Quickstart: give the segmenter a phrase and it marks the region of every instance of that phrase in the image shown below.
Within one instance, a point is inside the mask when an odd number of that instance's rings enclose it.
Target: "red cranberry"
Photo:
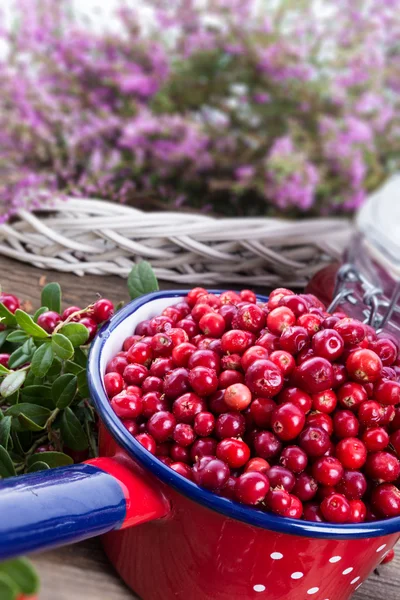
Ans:
[[[367,450],[363,442],[356,438],[348,438],[350,437],[340,440],[336,447],[336,456],[340,461],[345,469],[360,469],[364,464],[367,457]]]
[[[277,405],[272,399],[268,398],[257,398],[250,404],[250,413],[253,421],[256,426],[262,428],[267,428],[270,426],[272,413]]]
[[[293,488],[293,492],[302,502],[306,502],[312,499],[316,494],[318,489],[318,485],[314,478],[306,473],[301,473],[296,479],[295,487]]]
[[[320,357],[315,357],[307,360],[296,368],[294,372],[295,379],[299,387],[309,394],[314,394],[328,389],[332,387],[333,379],[333,372],[331,363],[325,359]]]
[[[317,522],[324,522],[325,520],[320,510],[320,505],[317,503],[311,503],[311,502],[304,505],[303,510],[303,516],[304,520],[308,521]]]
[[[221,337],[225,330],[226,325],[225,320],[223,316],[217,313],[209,313],[203,315],[200,320],[199,323],[200,330],[206,335],[216,338]]]
[[[277,488],[273,489],[270,489],[265,498],[265,502],[267,507],[273,512],[279,515],[285,516],[291,505],[291,497],[289,493],[283,489]]]
[[[229,479],[230,474],[229,467],[223,462],[221,460],[210,457],[201,457],[193,467],[192,472],[194,481],[200,486],[208,489],[212,491],[222,489]]]
[[[306,453],[302,449],[297,446],[288,446],[284,448],[280,456],[279,461],[283,466],[291,471],[296,474],[302,473],[306,468],[308,463],[308,459]]]
[[[123,377],[125,381],[128,385],[141,385],[149,373],[148,369],[144,365],[132,363],[127,365],[123,373]]]
[[[286,511],[285,516],[289,518],[299,519],[302,517],[303,513],[303,506],[301,502],[296,496],[292,495],[290,495],[291,504],[290,505],[289,509]]]
[[[92,311],[92,317],[97,323],[101,323],[108,320],[112,316],[114,312],[114,306],[112,302],[108,299],[102,298],[95,302]]]
[[[364,402],[359,406],[358,413],[358,418],[361,424],[366,427],[370,427],[379,424],[381,419],[381,407],[377,402],[370,400]]]
[[[163,382],[160,378],[152,376],[148,376],[143,382],[142,384],[142,388],[143,394],[145,394],[151,392],[160,392],[160,394],[163,390]]]
[[[282,374],[275,364],[268,360],[257,360],[248,369],[245,376],[245,382],[251,392],[259,396],[268,397],[277,395],[282,388],[284,382]]]
[[[264,459],[257,457],[250,459],[245,467],[245,472],[260,472],[266,475],[270,468],[270,464]]]
[[[173,342],[171,338],[168,334],[164,333],[158,333],[153,336],[151,343],[151,346],[154,356],[169,356],[172,352],[173,346]]]
[[[293,326],[296,321],[296,317],[290,308],[283,306],[278,306],[269,313],[267,317],[267,326],[270,331],[275,335],[279,335],[289,327]]]
[[[195,415],[194,424],[193,428],[196,434],[202,437],[206,437],[210,435],[213,431],[215,426],[215,418],[212,413],[203,411],[198,413]]]
[[[248,387],[243,384],[239,383],[228,387],[224,393],[224,401],[231,409],[241,411],[245,409],[250,403],[252,399],[251,393]]]
[[[160,411],[164,411],[168,409],[168,405],[165,399],[161,397],[160,392],[148,392],[142,396],[142,412],[143,416],[147,419],[151,417],[154,414]]]
[[[350,507],[349,502],[344,495],[338,493],[334,493],[323,500],[321,504],[321,512],[323,516],[328,522],[337,523],[345,523],[349,521],[350,517]]]
[[[185,447],[191,445],[195,439],[195,434],[193,429],[190,424],[182,423],[178,423],[175,428],[173,434],[173,438],[178,445]]]
[[[368,452],[375,452],[383,450],[388,446],[389,442],[389,435],[385,429],[381,427],[372,427],[365,430],[362,435],[362,440],[366,447]]]
[[[267,305],[269,310],[272,310],[278,306],[282,298],[290,295],[294,295],[294,292],[285,288],[275,288],[270,294],[269,299]]]
[[[239,502],[250,505],[256,505],[263,501],[269,490],[269,482],[267,477],[261,472],[247,472],[241,475],[240,475],[236,482],[235,489],[235,497]]]
[[[119,373],[121,376],[123,373],[125,368],[128,364],[128,362],[126,358],[121,356],[117,356],[112,359],[111,359],[107,365],[106,369],[106,373],[115,372]]]
[[[170,465],[170,468],[180,475],[190,480],[192,480],[193,479],[192,474],[192,470],[190,466],[189,465],[182,462],[175,462]]]
[[[315,357],[314,351],[310,348],[304,347],[298,354],[296,358],[297,365],[300,366],[304,362],[310,359]]]
[[[245,372],[256,360],[264,359],[268,359],[268,352],[265,348],[261,346],[256,345],[246,350],[241,358],[241,366]]]
[[[333,422],[332,418],[328,415],[323,413],[314,412],[307,415],[306,424],[309,428],[311,426],[323,429],[327,432],[330,437],[333,432]]]
[[[176,421],[175,416],[171,413],[167,411],[161,411],[151,416],[147,423],[147,429],[148,431],[158,443],[165,441],[172,436],[174,429],[176,425]]]
[[[336,486],[342,478],[344,470],[339,460],[333,457],[329,457],[323,456],[314,463],[312,469],[312,474],[317,482],[325,486]]]
[[[174,362],[177,367],[187,367],[189,360],[191,356],[196,350],[196,346],[188,342],[184,342],[173,348],[172,353],[172,358]]]
[[[9,358],[10,358],[10,354],[6,353],[0,353],[0,365],[4,366],[4,367],[8,368]]]
[[[135,438],[144,448],[152,454],[154,455],[156,452],[156,443],[154,439],[150,434],[146,433],[141,433],[137,435],[136,434]]]
[[[396,481],[400,475],[400,464],[398,459],[390,453],[381,451],[379,452],[369,454],[367,459],[365,468],[367,476],[374,480],[381,482],[387,482],[385,483]]]
[[[240,296],[241,300],[250,303],[255,303],[257,302],[257,298],[255,293],[252,290],[244,289],[240,291]]]
[[[352,410],[356,410],[361,404],[367,400],[367,394],[363,386],[357,383],[352,382],[348,382],[343,385],[337,390],[338,400],[342,407],[348,409]]]
[[[170,458],[175,462],[181,462],[187,464],[191,464],[191,459],[190,452],[188,448],[176,443],[171,446],[169,454]]]
[[[181,396],[186,393],[190,391],[189,373],[187,369],[183,368],[177,368],[167,373],[164,379],[164,390],[165,396],[169,399],[175,399]]]
[[[366,492],[367,488],[367,482],[364,474],[358,471],[345,470],[342,479],[337,486],[337,491],[342,494],[346,496],[346,498],[350,500],[354,500],[362,498]]]
[[[227,463],[229,467],[233,469],[240,468],[246,464],[250,457],[250,448],[243,441],[233,438],[226,438],[218,443],[216,451],[216,456],[221,460]]]
[[[217,441],[213,438],[209,437],[205,437],[196,440],[193,444],[190,449],[190,455],[193,462],[200,458],[204,456],[215,456],[216,454]]]
[[[364,339],[366,334],[366,330],[364,324],[357,320],[345,317],[347,318],[342,319],[334,325],[334,329],[341,337],[346,344],[353,346],[358,344]]]
[[[47,311],[38,316],[37,324],[41,327],[48,333],[52,333],[57,325],[61,322],[61,316],[57,312],[53,311]],[[96,329],[97,331],[97,324]]]
[[[271,421],[272,429],[279,438],[285,441],[289,441],[294,439],[299,435],[303,428],[305,423],[305,417],[304,412],[292,403],[288,402],[277,407],[272,414]]]
[[[189,291],[187,296],[186,299],[187,303],[190,307],[194,306],[201,296],[208,294],[207,290],[205,288],[199,287],[195,287]]]
[[[161,316],[163,315],[152,318],[150,321],[150,326],[152,331],[152,335],[155,335],[157,333],[164,333],[173,327],[174,323],[169,317]]]
[[[240,372],[233,370],[226,370],[221,372],[218,378],[218,388],[224,390],[230,386],[235,384],[244,382],[244,376]]]
[[[91,342],[94,338],[97,332],[97,324],[92,318],[88,317],[84,317],[79,319],[79,323],[85,326],[89,333],[88,342]],[[39,319],[38,322],[39,324]]]
[[[224,400],[224,394],[225,390],[218,390],[210,396],[208,404],[209,404],[209,409],[213,414],[217,415],[225,413],[230,411],[228,406]]]
[[[299,444],[309,457],[320,457],[328,450],[330,441],[328,433],[323,429],[313,426],[309,426],[300,433],[299,438]]]
[[[244,416],[238,413],[228,413],[221,414],[217,419],[215,426],[215,433],[218,439],[222,439],[241,436],[245,430],[245,420]]]
[[[293,355],[295,355],[305,348],[308,348],[309,343],[310,339],[307,331],[305,328],[297,326],[288,327],[288,328],[284,330],[279,340],[279,344],[281,349],[288,352]]]
[[[359,422],[355,416],[351,411],[346,410],[342,410],[336,412],[333,417],[333,423],[335,435],[340,438],[356,437],[358,433],[359,429]]]
[[[75,315],[74,317],[70,318],[70,317],[76,313],[81,313],[81,308],[77,306],[70,306],[64,310],[61,316],[61,320],[64,321],[69,320],[69,322],[76,322],[80,319],[78,318],[82,315]]]
[[[400,383],[393,381],[381,381],[376,384],[374,389],[376,401],[384,405],[395,405],[400,403]]]
[[[139,432],[139,428],[135,420],[125,420],[124,419],[123,424],[132,436],[136,436]]]
[[[388,366],[392,365],[395,361],[397,357],[397,348],[394,342],[389,339],[382,338],[375,341],[370,344],[370,348],[379,356],[384,366]]]
[[[391,446],[394,450],[394,452],[398,455],[396,456],[400,456],[400,430],[396,430],[398,431],[393,432],[390,437],[390,442]]]
[[[239,329],[251,332],[252,333],[259,333],[265,324],[265,314],[261,308],[255,304],[246,304],[239,308],[232,321],[232,325],[233,329]]]
[[[281,452],[282,445],[280,441],[272,432],[266,431],[262,431],[255,434],[253,441],[254,448],[256,455],[262,458],[267,459],[277,456]]]
[[[291,387],[287,388],[284,388],[279,395],[278,398],[279,404],[289,402],[293,404],[302,410],[306,414],[311,410],[312,406],[312,398],[305,392],[295,387]]]
[[[207,396],[215,392],[218,386],[218,378],[214,370],[206,367],[199,366],[191,370],[189,374],[189,381],[192,388],[199,396]]]
[[[270,361],[274,363],[281,371],[285,377],[289,376],[291,372],[292,372],[296,365],[295,361],[292,355],[287,352],[282,350],[278,350],[273,352],[269,357]]]
[[[220,370],[220,359],[218,355],[214,352],[210,350],[196,350],[190,357],[188,363],[188,368],[192,369],[199,366],[206,367],[214,370],[218,374]]]
[[[104,386],[107,394],[109,398],[111,398],[118,394],[122,391],[124,383],[122,376],[117,372],[110,373],[106,373],[104,377]]]
[[[367,349],[360,349],[351,353],[347,359],[346,364],[347,371],[351,379],[352,379],[361,383],[375,382],[380,378],[382,370],[382,364],[381,360],[377,354],[371,350]]]
[[[20,301],[16,296],[11,294],[1,293],[0,296],[0,303],[2,303],[10,312],[14,314],[16,310],[20,308]],[[41,326],[44,328],[42,324]]]
[[[380,425],[382,426],[386,426],[390,424],[393,420],[395,416],[395,410],[394,406],[390,405],[386,405],[388,406],[381,406],[381,414]]]
[[[317,332],[320,330],[322,322],[323,322],[324,318],[323,316],[317,314],[313,314],[309,312],[302,315],[297,319],[297,325],[305,328],[309,335],[309,336],[313,336]]]
[[[320,412],[328,414],[332,413],[336,407],[337,403],[337,396],[333,390],[326,390],[312,395],[313,409]]]
[[[312,347],[315,355],[319,356],[333,362],[339,358],[343,352],[344,346],[343,338],[333,329],[324,329],[314,334],[312,341]]]
[[[144,320],[137,325],[134,333],[140,336],[145,336],[152,335],[153,333],[151,329],[150,322],[150,320]]]
[[[338,363],[334,363],[332,364],[333,374],[333,379],[332,388],[335,389],[339,387],[345,383],[348,379],[346,368],[343,364]]]
[[[187,392],[175,400],[173,404],[173,412],[176,418],[179,422],[184,423],[192,424],[194,421],[196,414],[197,414],[205,410],[206,406],[204,400],[194,393],[192,392]]]
[[[291,492],[296,484],[296,480],[292,472],[286,468],[280,465],[276,465],[271,467],[267,474],[270,484],[272,488],[281,487],[287,491]]]
[[[371,502],[373,509],[377,511],[378,514],[388,518],[400,516],[400,491],[394,484],[383,483],[375,488],[372,492],[371,497]]]
[[[183,319],[182,319],[176,323],[176,327],[184,330],[190,339],[197,335],[199,333],[199,329],[197,323],[192,319],[188,317]]]
[[[288,295],[281,298],[279,302],[279,306],[285,306],[291,310],[296,318],[303,314],[307,312],[308,308],[306,302],[297,295]]]
[[[246,349],[253,345],[255,340],[255,336],[251,332],[245,331],[238,329],[233,329],[225,333],[224,333],[221,339],[222,349],[224,353],[235,354],[243,354]]]
[[[279,349],[279,337],[274,335],[268,332],[263,334],[256,340],[256,344],[261,346],[263,347],[270,353]]]

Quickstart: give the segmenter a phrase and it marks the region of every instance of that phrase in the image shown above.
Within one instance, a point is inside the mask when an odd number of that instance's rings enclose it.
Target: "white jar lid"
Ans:
[[[400,277],[400,174],[392,177],[378,190],[371,195],[358,213],[357,220],[357,228],[363,235],[369,251],[374,255],[375,259],[385,266],[395,277],[396,279]]]

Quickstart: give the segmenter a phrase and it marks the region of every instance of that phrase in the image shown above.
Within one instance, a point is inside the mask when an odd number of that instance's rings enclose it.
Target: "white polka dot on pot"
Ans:
[[[346,568],[342,573],[343,575],[347,575],[351,573],[354,570],[353,567],[348,567],[350,568]]]
[[[253,590],[256,592],[262,592],[266,590],[266,587],[264,585],[260,584],[256,584],[255,586],[254,584]]]
[[[304,573],[300,572],[295,572],[291,574],[291,578],[295,580],[301,579],[304,575]]]
[[[270,557],[274,560],[281,560],[283,558],[283,554],[279,552],[274,552],[270,554]]]
[[[312,595],[316,594],[319,590],[319,588],[317,587],[312,587],[314,588],[310,588],[307,592],[308,595]]]
[[[386,549],[387,544],[382,544],[384,545],[379,546],[376,551],[377,553],[381,552],[385,547]]]
[[[355,578],[350,582],[352,585],[356,583],[360,580],[360,576],[358,576]]]
[[[329,559],[330,564],[331,563],[335,563],[339,562],[342,558],[341,556],[334,556]]]

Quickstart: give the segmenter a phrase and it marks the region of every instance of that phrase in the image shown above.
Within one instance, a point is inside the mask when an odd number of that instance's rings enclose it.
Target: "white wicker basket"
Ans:
[[[87,273],[100,275],[115,274],[127,276],[134,262],[144,259],[151,261],[158,278],[184,285],[192,284],[217,285],[224,283],[269,286],[284,284],[288,286],[303,286],[314,273],[332,259],[339,258],[348,241],[351,231],[351,224],[344,219],[327,218],[292,221],[272,218],[218,218],[181,212],[156,212],[148,213],[126,206],[93,199],[72,198],[66,200],[55,200],[52,205],[35,214],[21,210],[14,221],[0,226],[0,254],[32,264],[40,268],[46,268],[83,275]]]

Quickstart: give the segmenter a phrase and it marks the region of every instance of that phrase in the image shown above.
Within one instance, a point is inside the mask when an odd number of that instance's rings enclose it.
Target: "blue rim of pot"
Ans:
[[[193,501],[230,518],[271,531],[307,537],[327,539],[354,539],[384,536],[400,532],[400,517],[377,521],[343,525],[313,522],[277,516],[230,500],[216,495],[200,487],[172,470],[144,448],[128,431],[112,409],[105,390],[100,367],[101,356],[110,335],[126,318],[142,306],[157,299],[170,298],[176,300],[187,295],[188,290],[174,290],[150,293],[132,301],[116,313],[102,328],[91,345],[88,363],[88,382],[91,397],[102,421],[115,440],[133,459],[159,479]],[[266,301],[268,297],[257,295],[259,301]],[[224,290],[209,290],[219,295]]]

